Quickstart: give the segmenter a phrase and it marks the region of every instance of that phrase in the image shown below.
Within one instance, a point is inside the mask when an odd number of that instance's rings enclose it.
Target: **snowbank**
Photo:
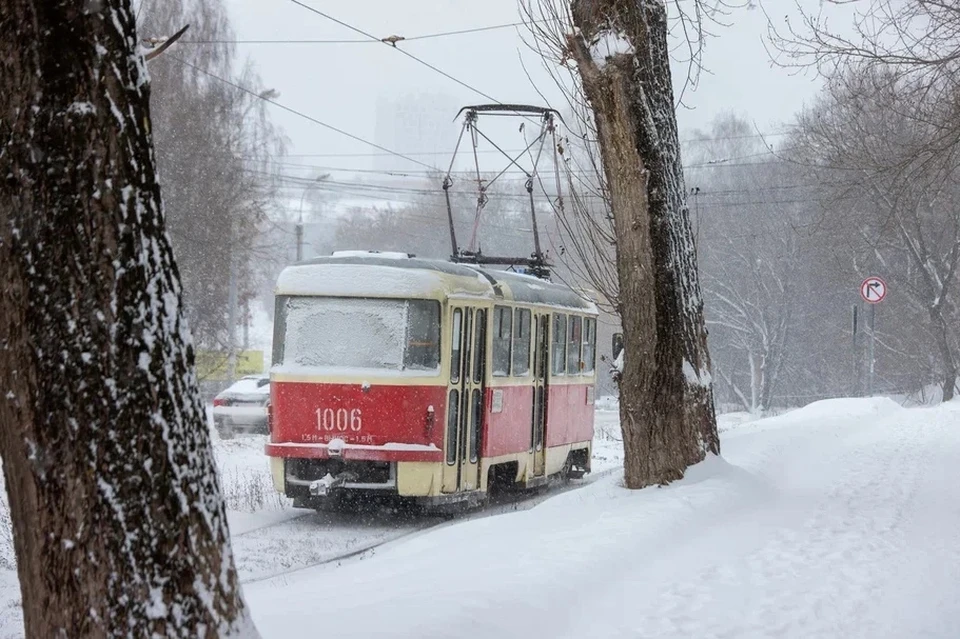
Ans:
[[[954,637],[960,610],[959,484],[954,473],[960,458],[960,404],[911,411],[881,400],[837,400],[737,429],[723,440],[724,459],[714,458],[690,470],[685,480],[666,488],[632,492],[622,489],[614,475],[583,489],[562,494],[529,511],[472,521],[432,531],[379,552],[374,558],[329,569],[314,569],[246,587],[246,597],[264,637],[314,637],[320,623],[324,633],[339,637],[759,637]]]
[[[721,433],[738,428],[743,425],[758,421],[757,415],[744,411],[717,414],[718,431]]]
[[[814,402],[778,418],[784,421],[801,421],[821,419],[829,419],[860,418],[872,415],[879,415],[903,410],[902,406],[892,399],[885,397],[872,397],[868,398],[850,398],[828,399]]]

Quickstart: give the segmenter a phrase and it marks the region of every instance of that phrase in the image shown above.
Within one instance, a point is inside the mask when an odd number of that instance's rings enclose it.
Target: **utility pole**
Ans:
[[[243,338],[243,350],[246,351],[250,349],[249,335],[249,331],[251,318],[250,313],[250,307],[249,298],[244,299]]]
[[[695,250],[699,258],[700,226],[701,222],[699,202],[700,187],[696,186],[690,189],[690,193],[693,197],[695,206],[695,227],[694,240]]]
[[[309,190],[314,187],[323,182],[329,178],[329,174],[324,174],[319,176],[305,188],[301,197],[299,212],[298,222],[296,226],[296,262],[302,261],[303,257],[303,243],[304,231],[303,208],[305,197]]]
[[[228,353],[228,372],[227,370],[228,381],[232,384],[236,378],[237,350],[238,282],[238,274],[237,261],[235,257],[232,242],[231,244],[229,282],[228,301],[228,326],[229,330]]]
[[[303,234],[304,230],[303,225],[302,212],[300,218],[296,226],[296,261],[298,262],[302,260],[303,250]]]

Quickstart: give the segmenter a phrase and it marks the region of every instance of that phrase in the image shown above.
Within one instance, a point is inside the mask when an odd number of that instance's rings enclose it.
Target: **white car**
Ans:
[[[598,398],[595,402],[595,409],[601,411],[619,411],[619,399],[615,396],[606,395]]]
[[[267,410],[270,394],[269,377],[265,375],[253,375],[243,377],[215,397],[213,403],[213,411],[214,425],[222,438],[231,438],[236,432],[268,433]]]

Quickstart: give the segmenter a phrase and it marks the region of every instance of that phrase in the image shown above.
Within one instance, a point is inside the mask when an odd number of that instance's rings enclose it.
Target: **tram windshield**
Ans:
[[[282,335],[277,364],[324,368],[411,371],[438,373],[440,362],[440,306],[438,301],[352,298],[287,297],[281,299],[277,309],[281,316],[277,325]]]

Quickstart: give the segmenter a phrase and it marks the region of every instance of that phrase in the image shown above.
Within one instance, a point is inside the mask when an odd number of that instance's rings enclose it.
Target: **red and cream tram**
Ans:
[[[276,489],[302,507],[320,508],[347,497],[392,496],[428,506],[481,501],[493,485],[530,489],[556,478],[589,473],[593,432],[597,310],[593,303],[572,289],[530,276],[469,265],[415,258],[402,254],[342,252],[287,267],[278,278],[270,410],[270,437],[266,448]]]

